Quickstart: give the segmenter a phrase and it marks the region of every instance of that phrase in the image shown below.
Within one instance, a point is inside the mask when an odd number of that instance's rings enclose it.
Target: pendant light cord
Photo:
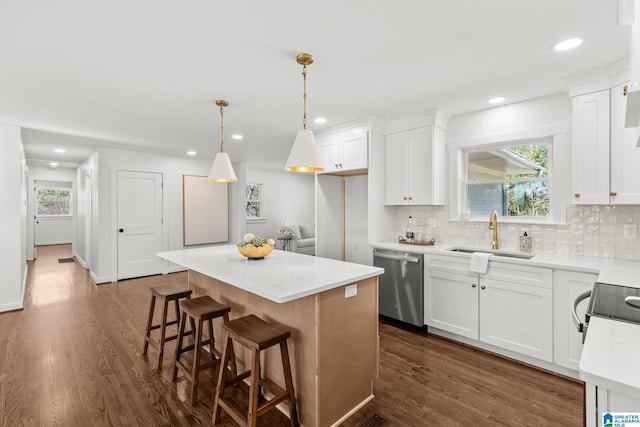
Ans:
[[[224,152],[224,146],[223,148],[224,142],[224,117],[223,106],[220,106],[221,125],[220,130],[221,128],[221,137],[220,152]]]
[[[303,66],[303,71],[302,73],[304,80],[303,105],[304,105],[303,125],[303,129],[306,130],[307,128],[307,66],[305,63]]]

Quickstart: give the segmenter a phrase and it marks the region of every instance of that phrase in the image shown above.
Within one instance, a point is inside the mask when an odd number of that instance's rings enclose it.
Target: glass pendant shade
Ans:
[[[234,170],[229,157],[226,152],[218,152],[215,158],[208,177],[208,180],[212,182],[237,182],[237,177]]]
[[[324,170],[323,165],[319,150],[316,144],[315,139],[311,130],[302,129],[298,131],[287,161],[285,167],[286,171],[299,172],[319,172]]]

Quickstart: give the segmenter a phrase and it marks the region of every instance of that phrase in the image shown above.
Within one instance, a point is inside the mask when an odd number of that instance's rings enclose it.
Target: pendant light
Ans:
[[[307,89],[306,84],[307,70],[307,66],[313,63],[313,58],[311,54],[301,53],[296,57],[298,64],[303,65],[304,91],[303,100],[304,104],[303,129],[298,131],[286,164],[285,170],[296,172],[319,172],[324,170],[322,160],[312,132],[311,130],[307,130]]]
[[[224,151],[224,107],[228,106],[228,102],[224,100],[216,100],[216,105],[220,107],[221,128],[221,135],[220,152],[217,153],[210,171],[208,178],[209,182],[236,182],[237,178],[229,157]]]

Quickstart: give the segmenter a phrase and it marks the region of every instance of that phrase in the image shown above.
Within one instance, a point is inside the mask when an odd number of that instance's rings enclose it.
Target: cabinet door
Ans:
[[[385,143],[385,205],[403,205],[408,203],[407,163],[408,155],[407,146],[408,148],[408,135],[406,132],[394,133],[396,134],[387,135]]]
[[[610,146],[611,162],[611,169],[610,196],[611,204],[640,204],[640,163],[640,149],[636,147],[637,133],[637,128],[625,128],[624,124],[626,109],[626,98],[623,93],[625,84],[611,88],[611,142]]]
[[[331,140],[329,141],[325,141],[321,143],[318,143],[318,147],[323,163],[325,171],[333,171],[339,169],[340,159],[340,144],[338,140]]]
[[[598,275],[564,271],[560,270],[556,272],[554,311],[555,309],[554,334],[554,363],[578,371],[582,349],[582,333],[578,332],[574,324],[572,312],[575,299],[581,294],[592,289]],[[584,316],[588,300],[584,300],[578,307],[579,318],[584,321]]]
[[[596,425],[599,427],[603,427],[603,415],[606,413],[626,412],[637,413],[640,402],[637,397],[627,395],[614,390],[599,386],[594,387],[587,383],[587,393],[591,392],[595,389],[597,397],[594,399],[588,399],[596,405],[596,408],[591,407],[591,405],[587,405],[586,409],[588,415],[593,415],[595,411],[596,423],[590,422],[588,416],[586,426]],[[624,423],[616,423],[616,420],[614,419],[613,425],[624,425]]]
[[[572,191],[575,204],[609,204],[609,163],[610,121],[609,117],[610,109],[609,90],[572,97]]]
[[[481,276],[479,293],[480,329],[480,340],[487,343],[503,348],[551,362],[552,354],[553,331],[552,326],[552,289],[490,279]]]
[[[474,339],[478,339],[478,299],[477,274],[462,274],[446,272],[435,270],[425,270],[425,315],[424,322],[429,326]]]
[[[433,154],[432,147],[431,127],[409,131],[408,136],[408,166],[406,170],[408,176],[407,180],[408,184],[408,192],[412,199],[413,204],[423,205],[432,204],[433,198],[432,175]]]
[[[368,167],[367,146],[367,133],[363,132],[346,137],[341,140],[342,151],[341,168],[342,170],[365,169]]]

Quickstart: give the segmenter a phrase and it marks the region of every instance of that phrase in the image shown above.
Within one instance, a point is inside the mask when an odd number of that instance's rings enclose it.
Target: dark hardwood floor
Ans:
[[[148,356],[142,356],[141,352],[151,286],[170,283],[186,284],[186,273],[148,277],[95,286],[78,263],[58,263],[57,259],[71,257],[69,245],[38,247],[38,260],[30,263],[24,310],[0,314],[0,426],[167,426],[212,425],[211,417],[215,370],[204,373],[199,391],[201,402],[194,406],[189,405],[188,384],[180,377],[176,383],[171,383],[171,356],[175,342],[168,343],[162,373],[154,370],[156,351],[150,348]],[[357,426],[374,414],[386,419],[384,426],[543,426],[548,425],[581,426],[583,417],[583,384],[431,335],[407,331],[385,323],[380,323],[380,375],[374,386],[376,398],[342,424],[348,427]],[[286,418],[276,411],[272,411],[258,421],[261,426],[288,426]],[[221,426],[235,426],[234,421],[223,415]]]

